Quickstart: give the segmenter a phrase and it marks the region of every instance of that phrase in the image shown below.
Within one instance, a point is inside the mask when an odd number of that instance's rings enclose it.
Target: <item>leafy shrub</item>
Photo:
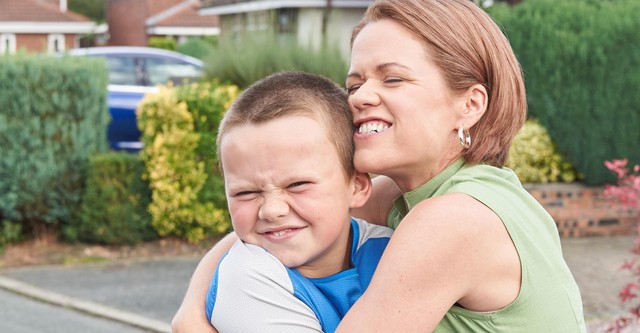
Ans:
[[[163,37],[153,36],[148,39],[148,46],[173,51],[175,51],[177,46],[176,40],[170,37]]]
[[[514,170],[518,176],[521,182],[536,183],[561,182],[571,182],[576,180],[578,176],[573,165],[558,153],[554,143],[553,143],[546,130],[537,120],[528,119],[515,137],[509,151],[509,157],[506,166]]]
[[[203,59],[213,53],[215,44],[202,38],[191,38],[184,43],[176,46],[176,51],[199,59]]]
[[[211,56],[205,58],[207,75],[243,88],[247,87],[256,81],[276,72],[287,70],[298,70],[323,75],[339,83],[344,83],[348,67],[337,47],[324,47],[317,51],[298,45],[289,40],[283,41],[264,35],[257,35],[253,37],[244,37],[240,43],[230,40],[221,40]]]
[[[158,93],[145,96],[138,109],[138,123],[142,133],[142,140],[145,145],[141,155],[146,167],[145,175],[149,181],[152,194],[152,200],[149,206],[153,227],[162,236],[173,234],[195,243],[203,239],[208,233],[221,233],[229,229],[229,221],[225,214],[224,207],[212,201],[202,201],[202,191],[208,179],[205,160],[197,154],[202,134],[195,132],[194,117],[187,109],[188,102],[178,100],[176,90],[172,87],[159,87]],[[206,112],[194,114],[200,119],[198,123],[207,124]],[[197,88],[188,88],[184,93],[186,97],[198,92]],[[212,145],[206,154],[214,154],[213,147],[215,143],[206,143]],[[192,101],[194,105],[198,104],[197,98]]]
[[[628,306],[628,313],[617,316],[610,324],[605,332],[627,332],[626,328],[640,320],[640,304],[637,290],[640,289],[640,264],[637,257],[640,256],[640,229],[636,228],[637,233],[631,251],[634,255],[634,258],[630,260],[625,260],[620,269],[631,273],[631,281],[627,282],[621,289],[618,295],[621,304]],[[606,168],[617,176],[617,184],[605,184],[604,196],[610,198],[615,199],[622,208],[632,210],[640,207],[640,165],[637,164],[631,168],[627,167],[628,159],[618,160],[604,161]],[[640,215],[638,215],[638,220],[640,223]]]
[[[602,161],[627,156],[632,163],[640,163],[640,155],[637,145],[640,140],[640,85],[640,35],[640,0],[599,1],[569,0],[538,0],[523,2],[516,6],[494,5],[489,11],[503,27],[522,65],[525,74],[529,111],[549,132],[560,152],[573,162],[579,172],[584,175],[584,182],[590,185],[598,185],[614,180],[611,174],[601,167]]]
[[[142,180],[144,166],[138,155],[119,152],[94,155],[90,160],[85,192],[82,198],[81,206],[75,217],[64,226],[63,234],[67,240],[114,245],[123,244],[132,244],[146,240],[155,239],[157,235],[151,226],[151,217],[147,211],[147,207],[150,201],[150,193],[148,184]]]
[[[202,189],[199,194],[199,200],[203,202],[213,202],[216,207],[227,207],[223,181],[219,168],[215,149],[218,127],[224,113],[228,109],[239,93],[238,87],[233,85],[221,85],[216,82],[203,82],[195,84],[185,85],[176,88],[177,99],[186,103],[187,109],[192,116],[194,124],[194,129],[200,136],[195,153],[198,159],[204,162],[208,176]]]
[[[106,129],[109,119],[106,103],[107,72],[104,60],[92,58],[53,57],[19,54],[15,56],[0,56],[0,166],[0,220],[22,223],[26,232],[33,232],[55,226],[58,222],[68,220],[80,201],[89,156],[107,149]]]
[[[0,221],[0,253],[2,252],[4,247],[8,244],[18,242],[23,239],[23,235],[22,228],[21,224],[16,223],[6,220],[2,220],[4,221]]]

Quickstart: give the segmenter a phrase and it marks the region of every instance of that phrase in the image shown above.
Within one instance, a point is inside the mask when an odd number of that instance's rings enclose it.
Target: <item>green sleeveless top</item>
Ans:
[[[501,169],[486,165],[466,165],[462,160],[458,160],[428,182],[415,190],[404,194],[395,201],[387,220],[389,227],[396,228],[408,211],[427,198],[455,192],[467,194],[484,204],[499,216],[511,237],[520,258],[522,273],[521,291],[513,303],[495,312],[475,312],[454,305],[433,332],[528,332],[561,333],[586,332],[581,297],[578,287],[563,257],[557,228],[552,218],[536,200],[524,189],[514,173],[505,167]]]

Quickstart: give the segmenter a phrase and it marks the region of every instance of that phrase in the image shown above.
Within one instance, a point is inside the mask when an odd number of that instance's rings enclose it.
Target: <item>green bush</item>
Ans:
[[[6,220],[2,220],[0,223],[0,253],[2,253],[5,246],[11,243],[20,242],[23,238],[23,233],[21,224],[16,223]]]
[[[244,89],[256,81],[276,72],[287,70],[298,70],[323,75],[342,85],[349,67],[337,47],[324,47],[317,51],[306,48],[289,41],[282,41],[275,38],[262,35],[257,35],[253,37],[244,37],[240,43],[230,40],[221,40],[212,55],[205,59],[207,75],[225,82],[229,82]]]
[[[157,238],[157,234],[151,226],[151,217],[147,211],[147,207],[150,201],[150,193],[148,184],[142,180],[144,166],[138,155],[120,152],[113,152],[104,154],[97,154],[90,159],[85,192],[82,198],[81,206],[75,217],[64,226],[63,235],[68,240],[112,245],[127,244],[133,244],[138,242]]]
[[[506,166],[514,170],[522,183],[527,183],[572,182],[578,179],[578,175],[573,165],[557,152],[556,148],[544,127],[540,125],[538,121],[529,118],[520,130],[515,137],[509,151],[509,156]]]
[[[218,99],[214,100],[206,95],[234,97],[217,90],[199,89],[193,85],[181,91],[180,95],[190,100],[194,113],[189,112],[187,108],[189,103],[178,99],[178,94],[174,87],[159,87],[158,93],[145,96],[138,109],[138,123],[142,133],[142,140],[145,146],[141,154],[152,193],[152,200],[149,206],[153,227],[161,236],[174,235],[185,238],[192,243],[201,241],[209,234],[219,234],[228,231],[230,224],[220,199],[223,194],[220,178],[215,169],[208,169],[207,165],[215,161],[214,152],[215,141],[202,141],[202,135],[207,134],[211,138],[212,126],[219,121],[223,107],[211,107],[210,103],[228,106],[231,100]],[[208,183],[219,193],[213,193],[203,190]],[[196,124],[205,131],[199,134],[196,130]],[[209,181],[210,176],[218,179]],[[204,150],[201,156],[198,150]]]
[[[494,5],[489,11],[503,26],[523,67],[530,113],[548,130],[559,151],[569,159],[584,176],[584,182],[590,185],[597,185],[616,180],[604,166],[602,161],[629,157],[630,163],[640,163],[640,151],[637,146],[640,141],[640,50],[640,0],[598,1],[570,0],[527,0],[516,6]]]
[[[209,41],[202,38],[191,38],[184,43],[176,47],[176,51],[199,59],[203,59],[210,55],[214,51],[214,47],[215,43]]]
[[[68,219],[79,203],[84,184],[88,158],[93,154],[107,149],[106,130],[109,119],[106,103],[107,72],[104,60],[92,58],[51,57],[19,54],[15,56],[0,56],[0,166],[0,220],[22,223],[27,233],[48,228]]]
[[[175,51],[177,46],[176,40],[170,37],[163,37],[153,36],[148,39],[148,46],[151,47],[169,50],[171,51]]]
[[[195,131],[200,136],[195,152],[197,159],[203,161],[208,176],[202,189],[199,194],[199,202],[213,202],[216,207],[227,207],[223,180],[219,168],[215,149],[218,127],[224,113],[239,93],[238,87],[231,85],[221,85],[216,82],[202,82],[200,83],[180,86],[176,88],[177,99],[186,103],[187,109],[192,116]]]

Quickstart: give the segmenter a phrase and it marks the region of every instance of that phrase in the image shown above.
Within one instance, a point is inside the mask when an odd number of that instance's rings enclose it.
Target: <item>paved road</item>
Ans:
[[[166,259],[146,260],[124,260],[107,263],[72,266],[43,266],[12,268],[0,270],[0,285],[2,278],[35,287],[36,297],[52,292],[55,303],[67,304],[62,307],[44,303],[0,289],[0,332],[12,333],[35,332],[49,332],[53,333],[74,331],[89,332],[142,332],[136,325],[149,331],[168,332],[170,320],[177,309],[185,292],[189,278],[199,259],[195,257],[179,257]],[[562,240],[565,257],[581,289],[589,332],[601,332],[611,318],[625,311],[617,299],[617,293],[630,277],[619,271],[620,264],[633,256],[629,251],[633,243],[633,237],[625,236],[569,239]],[[98,313],[118,320],[108,320],[85,313],[92,308],[98,309]],[[640,325],[624,332],[640,332]],[[57,295],[63,297],[62,301],[56,299]]]

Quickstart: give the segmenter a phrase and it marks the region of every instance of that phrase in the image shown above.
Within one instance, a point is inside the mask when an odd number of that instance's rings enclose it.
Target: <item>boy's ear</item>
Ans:
[[[350,208],[362,207],[370,197],[372,189],[372,183],[369,174],[356,171],[354,177],[354,184],[353,195],[351,201]]]

